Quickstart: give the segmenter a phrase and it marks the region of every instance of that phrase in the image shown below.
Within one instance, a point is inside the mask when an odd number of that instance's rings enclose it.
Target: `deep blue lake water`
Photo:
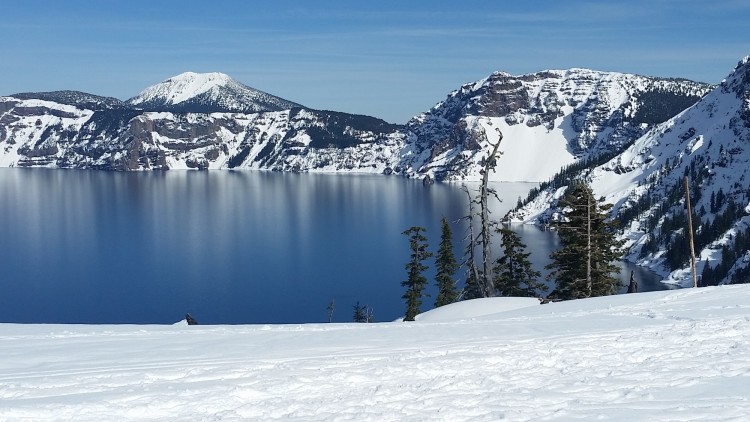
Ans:
[[[372,307],[376,321],[389,321],[398,318],[404,310],[401,282],[405,277],[404,265],[409,258],[408,239],[400,233],[412,225],[424,225],[433,251],[438,248],[441,217],[454,221],[466,214],[466,195],[457,184],[440,184],[424,187],[420,181],[377,175],[330,175],[232,171],[128,173],[37,169],[0,169],[0,323],[175,323],[189,312],[202,324],[327,322],[327,306],[335,298],[334,322],[351,321],[353,304],[358,301]],[[555,234],[527,226],[518,228],[538,268],[545,266],[557,240]],[[494,216],[500,217],[534,184],[514,183],[495,185],[505,202],[495,205]],[[626,281],[632,268],[636,270],[642,290],[664,289],[652,273],[624,263],[622,279]],[[460,253],[464,228],[454,225],[456,252]],[[423,311],[433,307],[435,287],[429,287]]]

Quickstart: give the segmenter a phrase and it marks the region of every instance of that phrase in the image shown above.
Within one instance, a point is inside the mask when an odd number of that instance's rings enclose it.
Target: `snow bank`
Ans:
[[[536,298],[512,297],[498,297],[492,298],[476,299],[455,303],[428,311],[417,316],[416,320],[422,322],[453,322],[496,314],[508,311],[525,308],[531,306],[538,306],[541,302]]]
[[[470,301],[443,312],[454,318],[461,315],[486,315],[475,319],[441,323],[323,324],[244,326],[113,326],[0,324],[0,420],[265,420],[310,421],[367,420],[377,421],[414,420],[476,421],[505,420],[745,420],[750,413],[750,307],[750,286],[726,286],[624,295],[533,306],[492,314],[462,308],[483,307],[492,301]]]

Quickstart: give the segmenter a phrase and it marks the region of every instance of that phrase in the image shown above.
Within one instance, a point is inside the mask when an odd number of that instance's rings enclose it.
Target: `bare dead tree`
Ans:
[[[479,275],[479,271],[476,264],[475,250],[479,239],[474,233],[474,206],[475,200],[472,198],[471,193],[464,184],[463,189],[467,195],[468,199],[469,209],[468,215],[462,218],[468,221],[468,233],[465,239],[468,243],[466,249],[466,258],[463,264],[468,266],[468,270],[469,278],[474,280],[478,283],[481,283],[481,279]],[[484,292],[485,289],[482,285],[480,291]],[[465,291],[460,295],[462,296],[467,292]]]
[[[485,297],[492,297],[495,293],[495,287],[491,276],[492,272],[491,235],[491,227],[492,223],[489,218],[488,196],[493,195],[499,200],[496,192],[488,187],[489,177],[489,173],[495,169],[497,162],[496,156],[498,152],[503,136],[499,129],[496,129],[499,137],[495,144],[490,143],[491,149],[489,156],[485,159],[483,167],[481,171],[482,177],[482,182],[480,188],[480,214],[482,253],[482,262],[483,266],[482,283],[485,289]]]
[[[333,320],[333,316],[335,309],[335,299],[331,299],[333,300],[328,304],[327,308],[328,316],[328,321],[330,324]]]
[[[491,297],[495,295],[495,288],[492,275],[491,229],[495,224],[490,220],[489,197],[493,196],[500,200],[495,191],[489,187],[489,173],[495,169],[497,162],[497,156],[503,135],[497,128],[498,138],[496,143],[489,143],[491,148],[489,155],[484,160],[480,172],[482,179],[477,197],[473,198],[468,188],[464,186],[464,190],[467,194],[469,201],[469,214],[466,218],[469,224],[469,244],[467,249],[469,272],[479,286],[483,297]],[[479,205],[479,218],[480,230],[475,237],[473,224],[474,220],[474,204]],[[482,253],[482,269],[481,274],[477,267],[475,259],[475,247],[481,244]]]

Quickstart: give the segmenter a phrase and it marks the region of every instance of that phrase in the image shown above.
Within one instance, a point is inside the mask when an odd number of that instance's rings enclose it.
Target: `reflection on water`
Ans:
[[[425,187],[418,181],[375,175],[348,176],[254,172],[188,172],[120,173],[35,169],[0,169],[0,259],[3,293],[0,297],[0,322],[133,323],[172,323],[190,312],[202,323],[314,322],[327,320],[326,306],[336,299],[335,321],[350,321],[354,302],[370,304],[378,320],[393,320],[403,312],[401,280],[405,278],[404,266],[409,256],[407,239],[400,233],[411,225],[426,226],[433,250],[439,241],[439,221],[444,216],[454,222],[466,214],[466,195],[458,185],[440,184]],[[543,266],[556,242],[554,234],[527,226],[518,227],[536,265]],[[504,183],[498,190],[505,199],[492,213],[498,218],[534,185]],[[638,268],[641,288],[653,289],[662,287],[651,274]],[[456,253],[461,254],[462,229],[456,229]],[[435,290],[430,287],[433,297],[425,300],[424,310],[434,301]]]

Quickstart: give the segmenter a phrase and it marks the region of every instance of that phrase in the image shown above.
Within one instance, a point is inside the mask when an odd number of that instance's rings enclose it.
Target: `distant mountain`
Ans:
[[[28,93],[22,93],[14,94],[10,97],[21,99],[35,99],[73,106],[83,109],[99,110],[112,109],[119,109],[129,107],[126,103],[116,98],[99,96],[78,91],[63,90],[59,91]]]
[[[589,157],[621,150],[655,124],[668,119],[694,103],[710,89],[709,85],[686,80],[664,79],[628,74],[580,69],[546,71],[516,76],[499,71],[482,80],[464,85],[428,111],[412,119],[407,125],[411,143],[407,166],[417,173],[429,173],[439,180],[479,179],[478,169],[490,142],[496,142],[498,129],[503,134],[497,170],[491,177],[500,181],[545,181],[564,166]]]
[[[597,195],[602,195],[612,204],[629,246],[628,258],[663,274],[672,282],[684,285],[692,285],[688,262],[684,177],[689,176],[699,274],[703,284],[750,282],[750,176],[750,57],[745,57],[722,83],[687,110],[651,129],[620,154],[595,167],[564,172],[545,186],[522,208],[509,214],[509,218],[517,221],[538,222],[557,218],[556,202],[572,178],[583,178],[591,183]]]
[[[684,80],[670,80],[580,69],[515,76],[499,72],[477,82],[464,85],[428,111],[412,119],[406,126],[392,125],[377,118],[330,111],[313,110],[245,86],[220,73],[185,73],[148,88],[127,102],[84,94],[47,93],[0,97],[0,166],[38,166],[125,170],[196,168],[201,169],[246,168],[285,171],[363,172],[393,174],[441,180],[477,180],[485,152],[500,130],[504,137],[497,171],[490,178],[502,181],[539,181],[548,179],[563,166],[606,155],[616,155],[656,123],[669,118],[698,100],[711,86]]]
[[[239,113],[182,113],[167,111],[146,111],[132,108],[89,110],[49,101],[0,97],[0,167],[45,167],[95,169],[123,171],[140,170],[246,168],[282,171],[334,171],[384,173],[399,155],[403,142],[401,127],[372,117],[298,108],[283,111],[245,114]]]
[[[287,110],[296,107],[303,107],[298,104],[249,87],[236,81],[224,73],[200,73],[186,72],[149,87],[128,101],[129,105],[149,110],[165,110],[185,112],[228,112],[251,113]]]

